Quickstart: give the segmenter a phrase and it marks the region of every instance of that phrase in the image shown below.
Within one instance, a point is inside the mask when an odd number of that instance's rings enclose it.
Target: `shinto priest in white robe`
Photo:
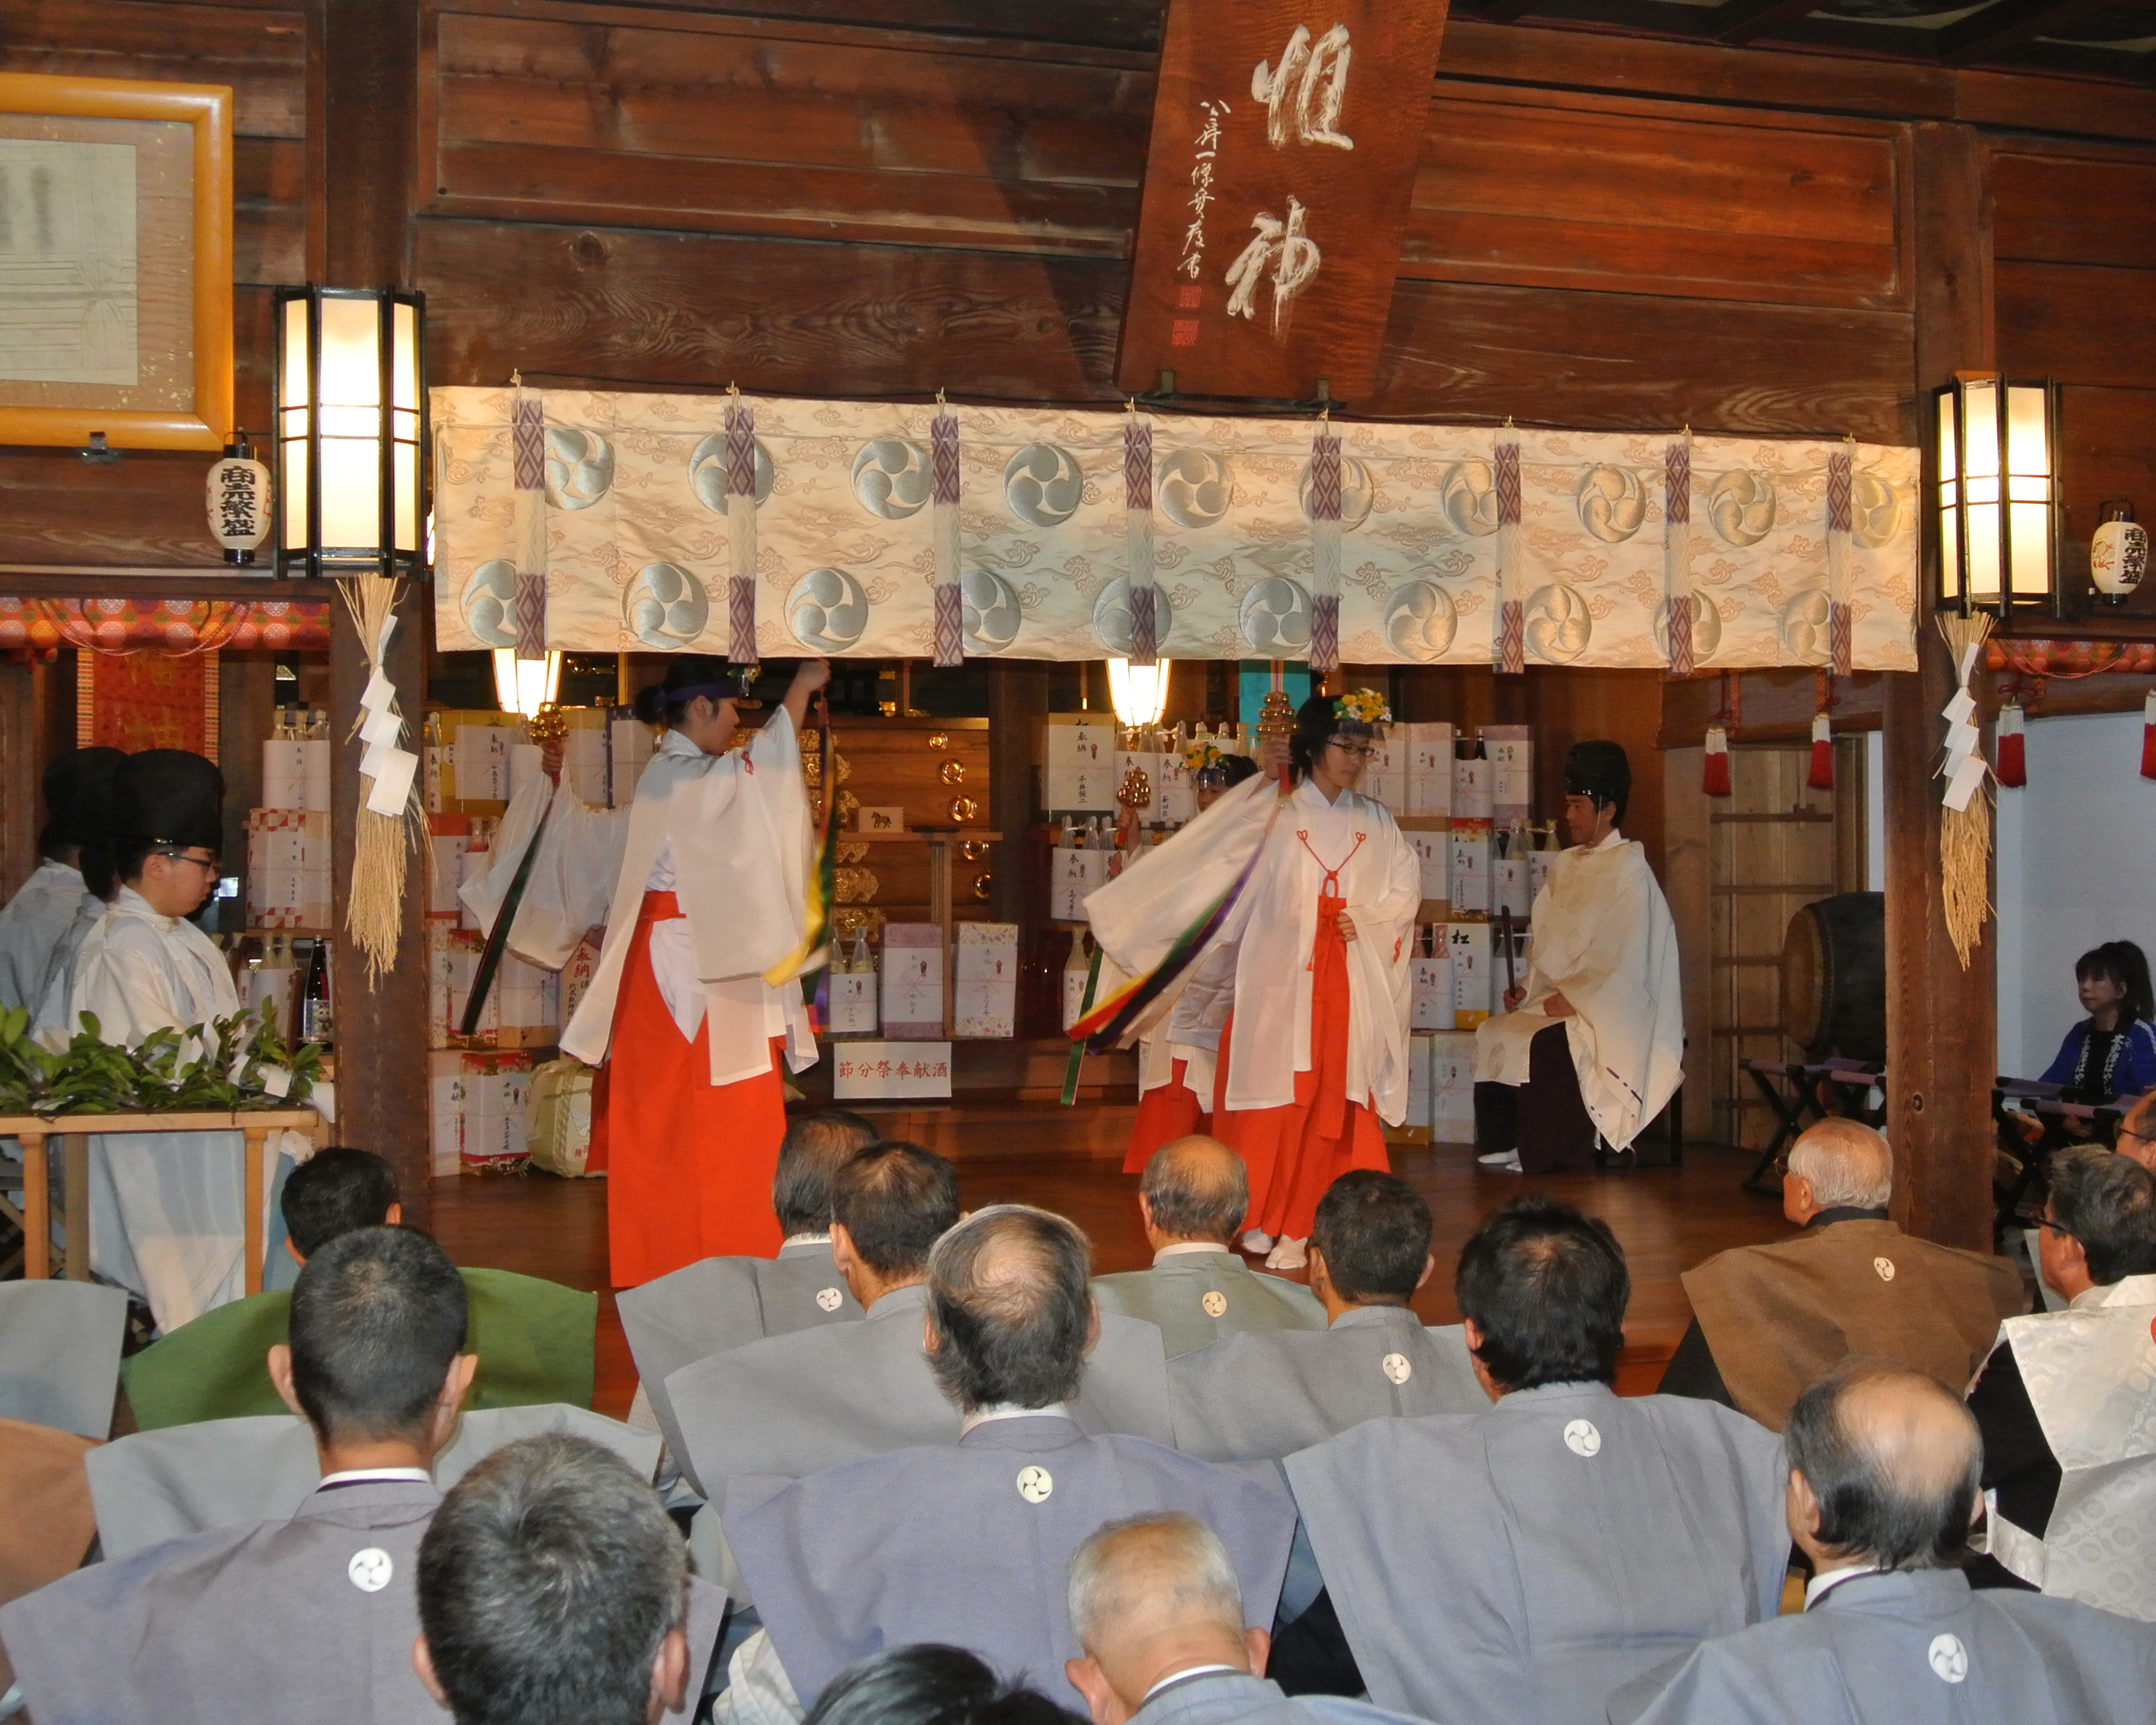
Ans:
[[[1493,1016],[1477,1028],[1476,1082],[1522,1086],[1527,1082],[1530,1045],[1537,1033],[1563,1024],[1585,1109],[1611,1148],[1624,1149],[1658,1113],[1681,1081],[1684,1031],[1677,945],[1667,904],[1639,845],[1614,830],[1596,846],[1573,846],[1553,859],[1547,884],[1532,905],[1528,962],[1520,1010]],[[1574,1009],[1571,1017],[1553,1017],[1537,1008],[1559,991]]]

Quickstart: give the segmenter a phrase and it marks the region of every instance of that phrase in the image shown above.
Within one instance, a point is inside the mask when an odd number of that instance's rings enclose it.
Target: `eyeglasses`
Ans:
[[[2071,1230],[2059,1223],[2047,1213],[2041,1220],[2040,1227],[2064,1238],[2075,1239],[2078,1238]]]
[[[1334,738],[1328,739],[1328,747],[1353,759],[1369,760],[1378,751],[1374,746]]]
[[[218,872],[219,858],[214,855],[206,859],[189,853],[186,849],[177,847],[155,847],[151,853],[173,860],[188,862],[214,875]]]

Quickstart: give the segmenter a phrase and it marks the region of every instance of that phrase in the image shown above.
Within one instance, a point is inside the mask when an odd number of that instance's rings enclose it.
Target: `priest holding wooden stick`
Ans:
[[[1507,990],[1504,1011],[1478,1027],[1475,1099],[1479,1161],[1502,1171],[1537,1173],[1588,1164],[1599,1138],[1611,1149],[1625,1150],[1672,1095],[1682,1079],[1683,1024],[1677,950],[1672,919],[1641,847],[1619,832],[1632,781],[1622,746],[1606,740],[1577,743],[1566,756],[1564,818],[1573,846],[1558,857],[1531,912],[1529,961],[1525,983]]]

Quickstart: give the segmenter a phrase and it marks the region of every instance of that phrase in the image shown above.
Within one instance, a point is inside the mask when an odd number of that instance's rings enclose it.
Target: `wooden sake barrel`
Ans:
[[[1804,906],[1792,918],[1786,932],[1780,967],[1784,1032],[1815,1059],[1837,1056],[1883,1063],[1886,1054],[1884,897],[1880,892],[1838,894]]]

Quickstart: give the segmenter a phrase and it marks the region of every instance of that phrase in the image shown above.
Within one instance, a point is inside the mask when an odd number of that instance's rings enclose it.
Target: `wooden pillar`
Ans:
[[[1938,553],[1935,521],[1928,507],[1920,527],[1923,548],[1915,637],[1920,669],[1883,677],[1887,879],[1888,1133],[1896,1153],[1896,1218],[1912,1232],[1946,1244],[1987,1251],[1992,1243],[1990,1085],[1995,1074],[1995,929],[1989,924],[1964,971],[1946,930],[1940,894],[1939,841],[1942,807],[1934,769],[1945,734],[1940,713],[1956,685],[1933,613]],[[1921,410],[1955,369],[1992,365],[1991,217],[1984,148],[1970,126],[1939,123],[1915,127],[1915,399]],[[1922,433],[1928,462],[1932,431]]]
[[[1034,819],[1034,761],[1036,728],[1050,710],[1050,665],[1045,661],[998,660],[989,666],[990,739],[989,826],[1005,837],[991,847],[993,916],[996,921],[1023,924],[1027,900],[1026,865],[1029,835]]]
[[[321,158],[326,281],[343,287],[408,285],[411,203],[415,145],[418,37],[418,0],[323,0],[322,111],[314,133],[326,142]],[[429,1107],[425,1022],[428,994],[422,925],[427,858],[415,849],[409,860],[402,932],[394,966],[372,987],[349,941],[337,943],[334,972],[339,1112],[337,1141],[377,1151],[396,1167],[407,1221],[424,1227],[430,1210]],[[336,904],[347,903],[360,790],[358,741],[345,739],[369,672],[366,653],[340,604],[331,607],[331,698],[335,746],[332,785]],[[429,589],[408,584],[384,668],[395,682],[408,724],[407,746],[413,747],[424,698],[424,650]]]

